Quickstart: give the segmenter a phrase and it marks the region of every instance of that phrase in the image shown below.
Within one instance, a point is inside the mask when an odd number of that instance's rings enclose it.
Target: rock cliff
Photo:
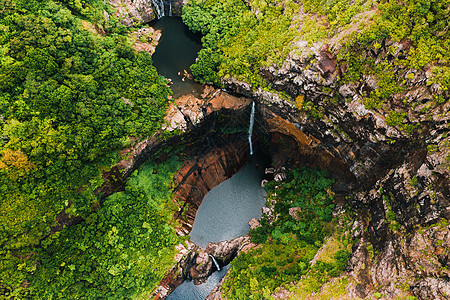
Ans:
[[[269,140],[267,150],[275,166],[290,165],[308,165],[329,169],[336,181],[335,192],[345,196],[358,215],[353,234],[356,241],[347,272],[355,281],[348,291],[349,297],[367,298],[378,292],[389,298],[405,295],[404,284],[408,285],[407,295],[413,295],[421,299],[447,299],[450,290],[449,259],[450,228],[447,221],[450,216],[450,138],[449,134],[450,102],[438,103],[433,98],[444,93],[436,84],[426,84],[431,76],[430,69],[416,70],[394,64],[393,70],[405,88],[388,96],[387,105],[369,110],[363,101],[366,96],[379,88],[380,82],[375,76],[365,75],[357,82],[345,82],[340,80],[348,71],[348,63],[337,58],[341,45],[333,40],[308,46],[307,41],[297,40],[293,49],[281,66],[262,67],[259,71],[272,90],[285,93],[290,97],[284,97],[232,78],[223,78],[222,83],[228,89],[245,97],[233,97],[219,90],[209,90],[201,99],[191,96],[181,97],[169,108],[166,129],[186,132],[162,144],[149,140],[140,144],[141,150],[110,173],[113,179],[117,172],[125,176],[150,155],[168,144],[179,145],[183,142],[192,152],[177,175],[176,197],[180,209],[176,217],[181,223],[179,234],[188,234],[203,196],[213,187],[231,176],[244,163],[246,148],[245,132],[215,136],[212,131],[224,129],[227,123],[236,126],[246,123],[239,117],[248,113],[248,105],[252,99],[257,101],[256,134]],[[148,22],[156,16],[150,1],[124,1],[110,0],[123,24],[131,26]],[[371,59],[375,65],[408,57],[410,44],[406,41],[383,40],[379,46],[363,50],[361,60]],[[204,254],[198,256],[187,254],[192,277],[205,278],[213,266]],[[174,12],[178,14],[184,1],[174,1]],[[220,287],[209,297],[220,297]],[[401,116],[400,122],[392,122],[392,116]],[[228,110],[228,115],[216,114],[221,109]],[[186,136],[195,136],[186,143]]]
[[[128,27],[142,25],[151,21],[157,18],[156,12],[152,2],[152,0],[110,0],[109,2],[111,6],[115,9],[115,16],[119,19],[121,23]]]
[[[182,7],[186,4],[187,0],[174,0],[170,1],[152,0],[109,0],[110,5],[115,9],[115,15],[121,23],[128,27],[139,26],[150,22],[158,18],[158,10],[155,6],[160,4],[163,15],[169,15],[169,4],[172,8],[171,10],[172,16],[181,16],[182,11]]]
[[[440,104],[433,100],[433,96],[442,92],[435,86],[426,84],[429,73],[425,70],[411,70],[398,66],[394,67],[394,72],[405,75],[414,72],[414,78],[406,80],[406,89],[389,97],[390,106],[377,109],[367,109],[363,103],[364,94],[377,87],[377,78],[366,75],[361,81],[343,84],[338,78],[344,76],[347,64],[336,59],[338,50],[327,45],[316,45],[305,50],[292,52],[280,67],[261,68],[260,73],[274,90],[287,92],[294,101],[283,99],[277,94],[268,92],[232,78],[223,78],[222,82],[227,88],[259,101],[260,112],[267,116],[273,114],[274,118],[266,117],[267,129],[278,127],[277,132],[294,139],[299,148],[305,145],[310,148],[296,153],[313,153],[321,157],[313,159],[316,165],[330,169],[332,173],[345,180],[336,187],[338,191],[350,195],[350,203],[360,216],[360,232],[367,232],[355,247],[352,264],[349,268],[357,283],[350,294],[364,299],[377,289],[388,298],[394,298],[402,293],[398,282],[408,282],[413,294],[420,299],[445,299],[450,285],[448,274],[448,247],[443,246],[449,243],[450,191],[449,139],[450,101]],[[363,53],[362,57],[371,57],[378,63],[389,60],[393,56],[407,55],[407,45],[386,40],[380,49]],[[392,112],[405,116],[399,124],[390,124],[389,119]],[[361,248],[373,246],[375,254],[371,256]],[[298,42],[296,48],[306,47],[307,43]]]

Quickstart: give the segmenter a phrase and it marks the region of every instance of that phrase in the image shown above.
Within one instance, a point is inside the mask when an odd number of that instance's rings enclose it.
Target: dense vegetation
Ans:
[[[289,52],[295,53],[309,50],[295,47],[298,41],[307,41],[310,47],[318,43],[336,45],[342,45],[338,51],[338,61],[347,67],[345,77],[337,79],[340,83],[360,81],[365,75],[373,75],[377,78],[378,88],[365,94],[365,105],[369,108],[379,109],[388,104],[392,94],[404,91],[415,75],[413,71],[429,67],[431,72],[427,85],[437,83],[439,92],[435,96],[435,101],[442,102],[449,100],[450,75],[449,60],[450,42],[449,38],[448,17],[450,13],[450,0],[408,0],[404,1],[390,0],[359,0],[355,1],[341,0],[326,1],[322,0],[283,1],[239,0],[191,0],[184,9],[183,20],[192,30],[200,32],[205,35],[202,41],[204,49],[200,51],[198,62],[192,66],[192,73],[202,82],[213,82],[220,85],[220,77],[233,77],[264,88],[271,87],[261,78],[260,69],[274,64],[280,66]],[[378,62],[373,58],[363,56],[368,48],[376,52],[383,46],[388,45],[390,41],[401,42],[406,45],[407,52],[405,56],[393,56],[391,61]],[[394,72],[394,66],[409,68],[411,72]],[[395,47],[390,47],[391,55],[396,51]]]
[[[19,292],[18,285],[27,286],[26,277],[35,289],[39,282],[41,290],[48,286],[47,295],[90,293],[78,290],[87,286],[102,285],[101,291],[93,288],[92,292],[106,295],[108,290],[116,290],[116,296],[123,292],[117,287],[118,276],[115,280],[107,276],[121,274],[130,267],[130,262],[140,260],[156,252],[148,245],[165,235],[167,230],[158,215],[158,208],[137,200],[147,196],[134,187],[125,195],[109,198],[97,212],[91,213],[99,199],[91,192],[101,183],[101,173],[119,160],[118,151],[129,144],[129,137],[147,137],[160,128],[170,90],[154,68],[149,54],[135,51],[121,33],[125,30],[112,15],[108,23],[104,20],[103,9],[110,10],[103,1],[0,0],[0,158],[0,295]],[[64,208],[71,217],[88,218],[84,224],[49,236],[52,227],[56,225],[56,217]],[[138,281],[131,272],[122,282],[126,286],[144,286],[155,280],[149,272]],[[119,248],[111,248],[103,234],[110,233],[117,246],[130,248],[121,251],[122,257],[115,254]],[[138,241],[138,235],[146,239],[142,223],[150,224],[154,231],[151,239]],[[173,239],[169,236],[160,240],[161,245],[171,246]],[[135,268],[142,270],[149,268],[149,262]],[[80,266],[80,257],[85,258],[86,266]],[[104,262],[98,258],[103,250],[108,252],[103,255]],[[134,246],[136,253],[129,253]],[[109,216],[117,216],[114,222]],[[109,33],[103,36],[96,32]]]
[[[267,206],[273,207],[273,213],[263,216],[260,227],[251,231],[252,241],[261,244],[247,253],[241,253],[232,263],[229,275],[223,286],[227,297],[231,299],[268,299],[276,288],[301,279],[306,275],[308,280],[302,288],[310,293],[315,292],[330,278],[338,275],[345,269],[350,253],[348,249],[349,241],[344,232],[336,229],[336,220],[332,221],[333,204],[334,196],[330,189],[333,182],[324,171],[303,168],[293,170],[288,173],[286,179],[282,183],[271,182],[266,186],[268,190],[268,201]],[[324,238],[333,234],[341,240],[335,243],[336,247],[311,267],[310,262],[324,242]]]
[[[59,299],[96,298],[120,299],[143,296],[159,281],[173,257],[173,245],[179,242],[168,222],[172,206],[170,200],[170,179],[179,165],[175,158],[157,166],[150,162],[131,177],[124,191],[101,201],[92,191],[102,183],[101,175],[120,159],[117,151],[131,144],[130,138],[146,138],[160,129],[170,91],[165,80],[157,74],[149,54],[135,51],[124,34],[127,29],[118,22],[107,2],[100,0],[0,0],[0,194],[0,297]],[[379,86],[363,95],[366,108],[390,110],[385,122],[392,127],[401,124],[407,113],[389,109],[392,94],[405,91],[414,79],[416,70],[428,68],[430,75],[426,84],[435,86],[435,103],[448,102],[450,83],[448,17],[450,13],[450,0],[295,0],[191,0],[184,9],[183,19],[191,29],[204,35],[198,61],[191,68],[198,81],[219,84],[222,77],[233,77],[264,88],[271,88],[260,72],[262,67],[280,66],[290,51],[302,51],[292,46],[301,39],[311,46],[318,42],[326,43],[339,35],[338,61],[347,67],[346,75],[338,79],[340,84],[361,81],[364,76],[374,76]],[[234,261],[229,279],[223,285],[229,298],[265,298],[279,286],[304,276],[299,294],[317,291],[323,282],[341,272],[348,257],[348,241],[343,232],[333,231],[331,181],[321,171],[294,170],[275,192],[275,184],[269,185],[270,202],[278,219],[263,218],[261,227],[252,233],[252,239],[261,245]],[[364,56],[364,50],[386,48],[394,54],[396,48],[388,46],[392,41],[403,43],[408,50],[405,55],[395,55],[389,63]],[[335,251],[311,267],[308,263],[327,237],[332,235],[337,242]],[[56,231],[58,213],[63,211],[66,217],[81,220],[79,224]],[[289,213],[289,209],[298,207],[298,222]],[[390,217],[391,229],[399,225]],[[404,105],[417,105],[404,98]],[[109,12],[108,22],[103,11]]]
[[[175,209],[171,194],[171,181],[175,172],[179,169],[180,163],[175,156],[159,165],[150,161],[147,162],[129,178],[124,192],[115,193],[104,200],[100,208],[88,216],[84,222],[63,229],[42,242],[41,246],[26,258],[8,255],[2,259],[2,273],[3,295],[8,297],[17,296],[38,299],[94,299],[103,298],[114,299],[145,298],[159,282],[166,271],[173,263],[174,245],[181,241],[169,224],[171,216]],[[24,282],[21,286],[16,286]]]
[[[124,192],[115,193],[107,198],[100,209],[88,216],[85,222],[68,228],[44,244],[36,254],[41,263],[35,268],[30,291],[41,299],[68,298],[75,299],[79,298],[92,299],[104,298],[111,299],[135,299],[142,295],[143,299],[157,285],[172,264],[175,252],[174,245],[181,241],[173,229],[168,223],[175,205],[171,197],[171,181],[180,164],[176,156],[159,165],[148,161],[130,177]]]
[[[274,5],[275,1],[250,1],[258,13],[249,10],[243,0],[191,0],[183,9],[183,20],[193,32],[200,32],[205,36],[201,39],[203,48],[199,53],[199,61],[191,67],[193,75],[202,82],[212,82],[220,85],[220,78],[233,76],[257,85],[265,84],[258,72],[261,65],[269,66],[273,64],[280,64],[282,59],[287,55],[294,31],[290,29],[292,11],[288,13],[288,7],[284,8]]]

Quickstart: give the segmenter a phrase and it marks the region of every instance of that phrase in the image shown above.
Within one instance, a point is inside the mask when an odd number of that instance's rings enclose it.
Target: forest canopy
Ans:
[[[102,174],[121,160],[119,150],[130,146],[131,140],[145,139],[161,129],[170,91],[166,80],[158,74],[148,53],[135,51],[126,35],[128,29],[118,21],[107,0],[0,0],[0,296],[23,298],[96,298],[121,299],[140,296],[155,287],[172,261],[174,244],[181,242],[168,222],[171,211],[171,178],[180,165],[175,157],[157,166],[150,161],[130,177],[123,191],[101,200],[93,191],[103,182]],[[337,85],[360,82],[364,76],[376,77],[378,88],[363,94],[365,108],[390,111],[385,122],[390,126],[400,125],[407,114],[390,109],[392,95],[407,90],[407,81],[414,79],[415,70],[428,70],[426,85],[435,87],[432,101],[439,105],[449,100],[450,89],[449,30],[450,0],[190,0],[183,9],[183,20],[191,30],[202,34],[203,47],[190,71],[198,81],[222,86],[222,78],[232,77],[250,84],[254,87],[274,91],[264,76],[264,70],[270,67],[281,68],[287,56],[298,51],[294,45],[300,41],[308,46],[323,45],[340,35],[339,50],[334,53],[339,64],[347,69],[337,80]],[[308,269],[306,263],[328,235],[332,208],[331,181],[322,174],[297,169],[279,190],[286,200],[275,207],[283,218],[273,226],[263,219],[263,228],[251,233],[259,249],[234,261],[236,282],[228,281],[224,286],[231,297],[263,297],[283,282],[265,281],[264,275],[271,276],[278,266],[285,267],[287,280],[297,280],[302,274],[321,279],[342,270],[347,257],[345,245],[333,261]],[[364,56],[366,49],[375,52],[382,47],[392,51],[387,42],[406,43],[409,52],[388,62]],[[310,222],[294,223],[288,213],[290,208],[304,207],[302,218]],[[65,227],[58,223],[61,216],[79,222]],[[297,98],[297,108],[312,107],[302,96]],[[311,188],[313,182],[320,184],[315,191],[303,191],[302,179]],[[293,190],[305,196],[299,202],[292,198]],[[248,268],[256,262],[264,262],[258,269]],[[410,73],[395,72],[393,65]],[[276,262],[270,256],[282,254]],[[295,235],[299,243],[290,241]]]
[[[378,89],[365,96],[364,103],[368,109],[380,109],[392,94],[407,90],[405,78],[393,71],[393,66],[399,66],[413,70],[430,69],[430,76],[427,85],[437,84],[439,91],[433,98],[438,104],[449,100],[450,77],[449,60],[450,45],[448,19],[450,12],[450,0],[408,0],[404,1],[388,0],[333,0],[329,1],[321,0],[284,1],[272,0],[191,0],[183,9],[183,21],[194,31],[204,34],[202,41],[203,48],[199,54],[199,60],[190,68],[200,82],[209,82],[221,85],[221,77],[231,77],[252,84],[254,88],[261,87],[269,90],[271,86],[264,77],[265,69],[271,66],[281,68],[288,55],[294,56],[306,50],[295,46],[307,42],[307,51],[324,47],[336,47],[334,52],[340,64],[347,68],[343,77],[338,79],[338,83],[358,82],[365,76],[375,76],[380,85]],[[409,51],[406,57],[396,58],[392,61],[379,63],[363,55],[366,49],[376,50],[392,41],[408,43]],[[315,61],[311,57],[311,65]],[[389,51],[396,51],[391,47]]]
[[[111,15],[107,23],[104,18],[104,9],[110,10],[106,3],[96,0],[74,1],[34,0],[0,0],[0,8],[0,150],[0,272],[0,294],[7,293],[24,281],[22,273],[31,270],[36,257],[35,247],[48,243],[49,233],[56,224],[56,217],[63,209],[71,217],[90,217],[93,206],[98,200],[92,192],[101,182],[101,174],[120,159],[118,151],[129,144],[129,137],[145,138],[160,130],[170,92],[167,83],[157,72],[148,53],[135,51],[124,35],[124,27]]]

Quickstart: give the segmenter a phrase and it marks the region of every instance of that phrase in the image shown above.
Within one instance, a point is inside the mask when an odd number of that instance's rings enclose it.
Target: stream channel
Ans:
[[[265,203],[265,192],[260,184],[264,174],[265,161],[256,152],[234,176],[215,187],[207,194],[197,212],[194,224],[190,236],[192,242],[204,249],[209,242],[218,242],[235,238],[239,236],[246,235],[249,231],[248,221],[252,218],[261,218],[261,209]],[[190,65],[194,63],[201,45],[199,36],[189,31],[180,18],[174,17],[162,17],[150,25],[156,29],[162,30],[162,36],[154,54],[152,58],[155,66],[160,74],[171,79],[173,83],[171,87],[174,93],[174,98],[187,94],[198,95],[203,87],[191,80],[183,79],[184,70],[188,71]],[[225,276],[229,266],[225,266],[221,270],[214,273],[209,277],[206,283],[199,285],[194,285],[192,281],[185,281],[172,292],[167,299],[174,300],[204,300],[217,283]]]

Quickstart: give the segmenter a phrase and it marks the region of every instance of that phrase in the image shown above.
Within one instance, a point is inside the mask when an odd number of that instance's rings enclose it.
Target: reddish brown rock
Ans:
[[[202,157],[196,157],[185,162],[175,176],[175,181],[177,185],[175,192],[175,198],[180,207],[179,211],[173,216],[181,222],[181,227],[177,229],[177,233],[181,235],[185,235],[189,233],[192,228],[196,213],[204,197],[210,190],[236,173],[244,163],[248,146],[247,141],[241,140],[223,147],[214,149]]]
[[[198,254],[198,255],[195,261],[195,263],[190,269],[190,276],[195,284],[197,285],[205,282],[209,276],[212,272],[213,262],[212,260],[206,252],[202,251]]]
[[[328,77],[336,71],[337,62],[335,56],[334,58],[333,54],[328,50],[329,48],[327,44],[320,52],[320,59],[318,63],[318,67],[322,72],[323,77],[327,78]]]
[[[223,109],[230,110],[241,110],[252,102],[249,98],[233,96],[219,89],[216,89],[206,85],[200,97],[190,94],[181,96],[171,103],[167,111],[165,119],[167,123],[164,128],[170,131],[177,129],[183,131],[189,130],[192,125],[195,125],[205,119],[205,117],[212,113]]]
[[[282,166],[286,164],[288,160],[294,161],[296,165],[304,165],[329,170],[330,172],[341,185],[347,185],[355,180],[354,176],[346,167],[343,161],[336,157],[329,151],[324,148],[320,141],[313,137],[304,133],[303,131],[292,123],[270,112],[266,111],[267,116],[264,116],[266,120],[268,131],[272,133],[272,141],[273,147],[268,150],[272,153],[273,164],[276,166]]]

